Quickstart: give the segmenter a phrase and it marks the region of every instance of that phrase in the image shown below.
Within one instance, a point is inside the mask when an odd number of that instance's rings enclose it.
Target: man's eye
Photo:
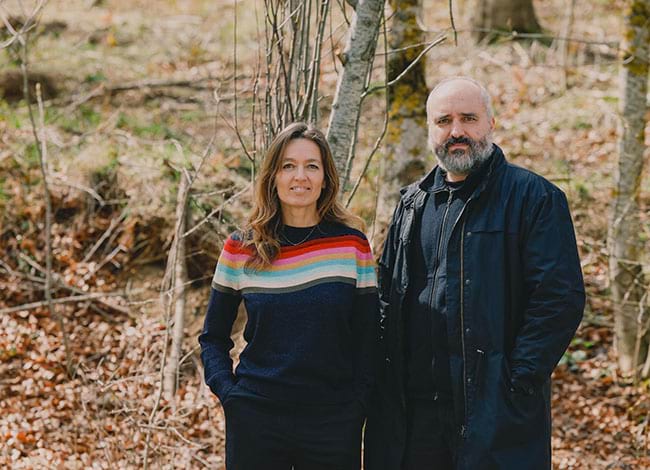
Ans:
[[[443,118],[436,121],[437,124],[440,125],[448,124],[451,121],[447,118]]]

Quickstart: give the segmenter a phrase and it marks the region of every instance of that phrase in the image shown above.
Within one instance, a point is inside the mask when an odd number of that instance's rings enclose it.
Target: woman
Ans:
[[[217,265],[203,331],[199,339],[206,383],[221,401],[226,417],[226,466],[228,470],[335,470],[358,470],[360,466],[360,436],[365,413],[365,403],[374,377],[371,371],[377,308],[376,279],[371,251],[367,239],[358,229],[362,222],[343,208],[337,200],[339,182],[331,152],[323,134],[309,125],[294,122],[279,133],[270,145],[259,175],[252,214],[244,231],[230,236],[226,242]],[[247,343],[234,374],[229,352],[234,345],[229,335],[242,299],[249,315],[243,336]]]

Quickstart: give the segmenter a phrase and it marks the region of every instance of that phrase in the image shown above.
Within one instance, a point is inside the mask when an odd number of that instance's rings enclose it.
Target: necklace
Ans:
[[[301,240],[297,242],[294,242],[289,239],[282,231],[280,234],[280,238],[287,242],[288,243],[293,246],[296,246],[301,244],[310,238],[313,233],[318,226],[318,224],[312,227],[312,228],[306,236]]]

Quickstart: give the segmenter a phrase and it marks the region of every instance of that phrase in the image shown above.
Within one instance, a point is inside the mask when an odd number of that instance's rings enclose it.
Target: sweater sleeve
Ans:
[[[353,319],[353,333],[356,340],[355,347],[355,361],[356,387],[360,401],[365,409],[375,381],[375,373],[374,366],[377,349],[377,330],[379,311],[379,304],[375,266],[372,253],[368,242],[364,237],[362,249],[357,252],[357,281]]]
[[[226,242],[217,264],[212,283],[212,288],[202,332],[198,339],[201,346],[201,357],[204,367],[204,373],[205,381],[211,390],[223,402],[235,383],[235,379],[230,351],[234,345],[231,336],[232,327],[237,315],[238,307],[241,301],[238,279],[240,268],[241,255],[238,247],[240,243],[231,236]]]

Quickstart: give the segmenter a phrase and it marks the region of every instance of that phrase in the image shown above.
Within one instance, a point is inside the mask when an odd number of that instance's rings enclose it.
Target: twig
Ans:
[[[91,248],[83,258],[82,263],[85,263],[89,261],[97,250],[102,244],[111,234],[114,229],[123,221],[126,216],[126,212],[124,210],[117,219],[112,219],[109,227]]]
[[[449,13],[451,26],[454,36],[454,44],[457,48],[458,44],[458,32],[457,32],[454,20],[453,9],[453,0],[449,0]]]
[[[148,80],[133,82],[129,82],[122,84],[100,84],[88,92],[76,95],[72,97],[72,101],[64,109],[64,114],[70,112],[90,100],[96,98],[127,91],[145,89],[150,89],[169,88],[173,87],[180,88],[190,88],[200,90],[210,89],[213,87],[207,86],[200,86],[201,83],[207,82],[217,79],[213,77],[206,77],[193,80],[189,79],[165,80]],[[229,94],[221,97],[222,100],[229,100],[234,99],[234,94]],[[70,99],[69,97],[61,101],[65,104]],[[246,89],[240,91],[251,91]]]
[[[457,28],[455,31],[459,33],[468,33],[481,32],[501,36],[507,39],[542,39],[555,41],[559,40],[588,45],[603,45],[619,51],[620,45],[620,41],[606,41],[592,40],[580,38],[563,36],[557,36],[540,33],[523,33],[506,31],[487,28]],[[418,18],[418,24],[423,32],[440,34],[451,29],[449,28],[441,30],[429,28],[423,23],[421,18]]]
[[[565,40],[560,41],[561,55],[561,65],[563,70],[562,77],[562,85],[565,92],[568,88],[568,50],[569,42]],[[569,0],[567,6],[567,12],[562,30],[562,36],[569,37],[572,29],[574,18],[574,13],[576,0]]]
[[[101,206],[105,205],[105,201],[96,191],[89,187],[76,183],[69,181],[65,179],[59,175],[53,174],[49,176],[52,181],[51,184],[56,186],[60,186],[69,187],[85,192],[91,196],[100,203]]]
[[[189,445],[202,449],[209,447],[208,445],[200,444],[193,442],[182,436],[178,430],[173,426],[159,426],[148,424],[139,424],[139,427],[142,428],[149,430],[147,431],[154,430],[167,431],[171,431],[177,435],[182,441]]]
[[[191,229],[187,230],[183,235],[183,237],[187,237],[199,228],[206,223],[216,214],[222,211],[224,207],[228,204],[232,202],[246,192],[248,192],[253,182],[249,182],[246,186],[229,198],[222,203],[216,208],[214,209],[198,223],[194,225]]]
[[[381,90],[391,86],[395,84],[405,76],[419,61],[430,49],[438,45],[446,40],[444,36],[437,39],[432,42],[416,56],[416,57],[396,78],[382,85],[375,86],[368,89],[362,94],[362,99],[368,95],[379,90]]]
[[[53,273],[53,279],[57,284],[57,288],[62,288],[81,295],[86,295],[87,293],[77,287],[71,286],[65,282],[63,278],[57,273]],[[43,267],[34,260],[25,255],[21,252],[17,255],[35,269],[45,275],[46,271]],[[101,303],[110,308],[121,313],[131,316],[131,313],[128,309],[100,299],[96,299]],[[39,278],[26,275],[30,280],[42,283],[44,283],[44,279]],[[124,295],[117,293],[105,293],[105,297],[120,296]],[[8,269],[6,265],[4,269]]]
[[[388,108],[386,108],[386,113],[384,119],[383,127],[381,133],[376,140],[374,145],[364,165],[363,169],[356,182],[349,196],[345,206],[348,208],[360,184],[368,169],[373,157],[377,151],[385,135],[387,130],[388,120]]]
[[[233,9],[234,13],[233,34],[233,95],[234,117],[234,128],[240,144],[245,154],[250,161],[254,163],[254,159],[247,147],[239,130],[238,121],[238,111],[237,88],[237,65],[238,61],[237,46],[238,6],[235,2]]]
[[[6,17],[4,8],[0,8],[0,18],[8,31],[10,32],[11,36],[8,40],[0,44],[0,49],[6,48],[12,45],[15,41],[19,41],[22,47],[23,46],[29,32],[31,32],[36,26],[38,22],[34,19],[38,16],[45,5],[46,0],[40,0],[38,4],[24,22],[20,29],[16,31]]]
[[[104,258],[101,262],[96,265],[93,265],[93,268],[88,270],[88,272],[83,276],[83,280],[86,281],[95,274],[105,265],[109,262],[112,261],[115,256],[121,251],[126,251],[126,249],[120,244],[112,250],[110,254]],[[120,263],[114,262],[115,265]]]
[[[191,357],[194,353],[200,349],[200,345],[196,345],[179,360],[179,366],[183,364],[187,358]]]
[[[46,306],[76,302],[100,299],[103,297],[117,296],[122,294],[106,293],[90,293],[90,294],[70,296],[25,304],[17,306],[0,309],[0,315],[29,310]]]
[[[36,83],[36,96],[38,105],[40,130],[44,138],[40,139],[38,129],[34,115],[30,98],[28,64],[28,36],[21,37],[21,68],[23,79],[23,93],[27,105],[34,141],[36,145],[43,185],[46,210],[45,221],[46,259],[45,303],[48,307],[51,317],[55,319],[60,329],[64,346],[66,361],[66,369],[69,377],[73,375],[71,354],[63,316],[56,313],[52,296],[52,274],[53,270],[52,263],[52,207],[51,196],[48,184],[48,169],[46,133],[44,111],[40,83]]]
[[[44,283],[44,279],[17,271],[13,270],[10,265],[5,262],[4,260],[0,259],[0,266],[12,276],[19,277],[38,283]]]

